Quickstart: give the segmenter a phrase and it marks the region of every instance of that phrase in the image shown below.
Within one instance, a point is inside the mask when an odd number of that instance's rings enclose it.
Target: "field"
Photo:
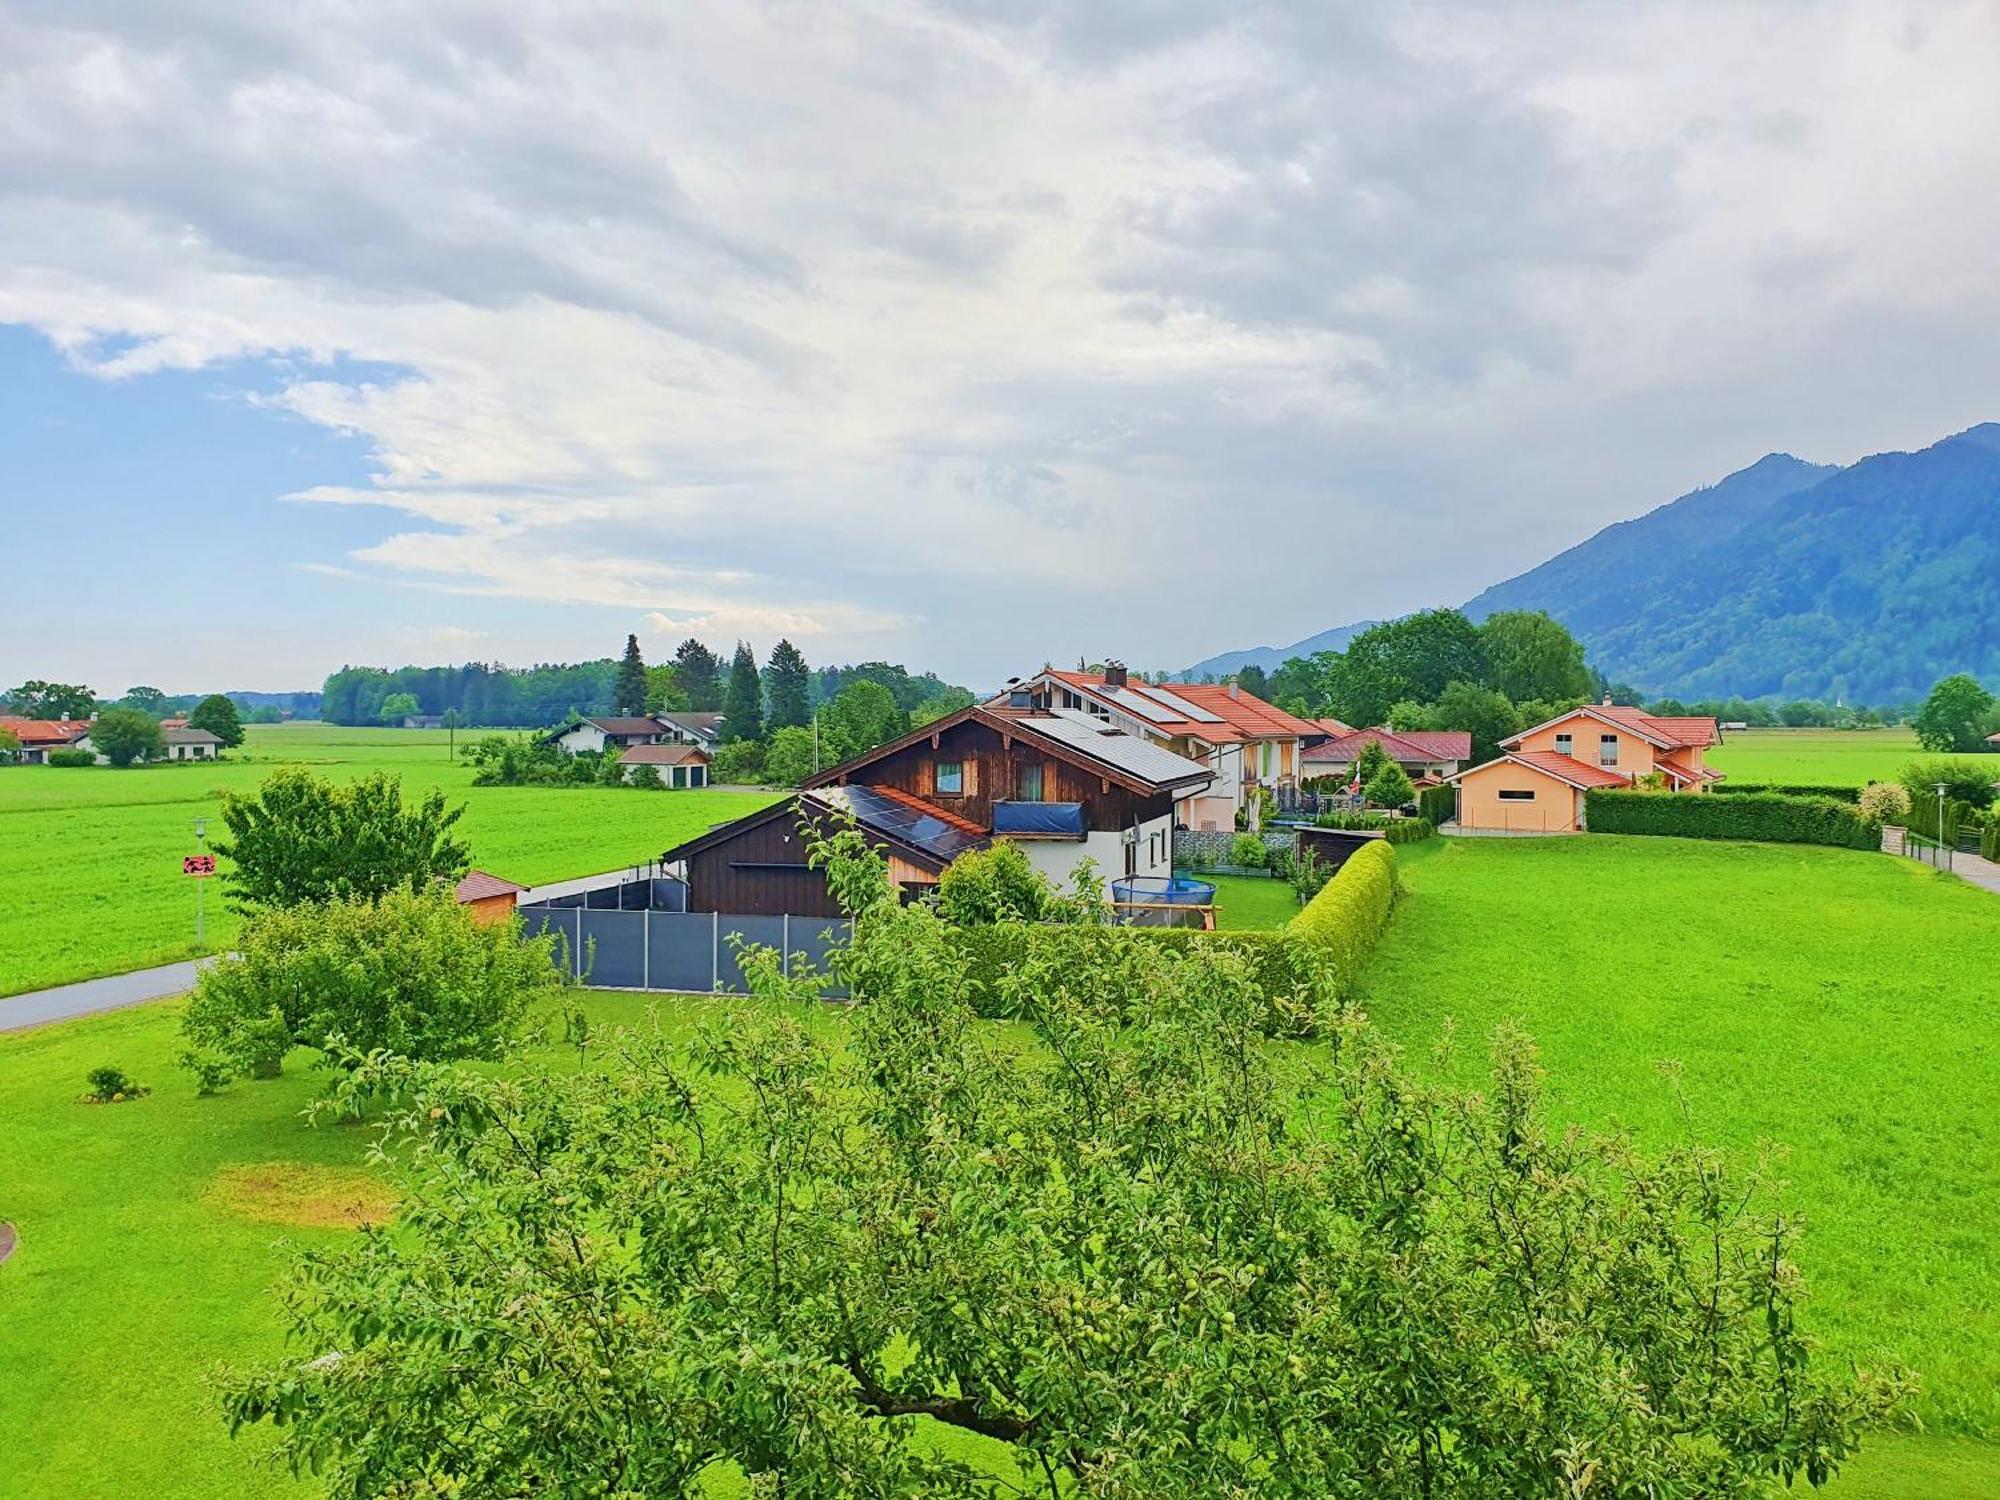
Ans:
[[[649,794],[632,790],[471,786],[472,768],[447,759],[447,735],[441,731],[408,731],[303,724],[250,727],[248,744],[219,762],[129,769],[18,767],[0,769],[0,996],[193,956],[196,885],[180,873],[181,856],[194,852],[193,819],[206,815],[212,835],[219,832],[218,791],[250,791],[280,765],[301,765],[338,780],[386,769],[401,775],[407,793],[438,785],[467,809],[459,825],[477,865],[526,885],[645,861],[682,839],[765,804],[770,794],[716,791]],[[206,891],[208,952],[228,944],[235,927],[214,884]]]
[[[1802,1260],[1817,1295],[1807,1314],[1835,1358],[1905,1360],[1925,1379],[1919,1414],[1939,1436],[1882,1438],[1832,1493],[1841,1500],[2000,1494],[2000,1417],[2000,1117],[1990,1106],[1996,1057],[1986,975],[2000,943],[2000,900],[1907,863],[1843,851],[1602,838],[1544,841],[1439,841],[1403,852],[1409,895],[1366,978],[1365,1000],[1379,1023],[1421,1057],[1453,1018],[1465,1076],[1477,1072],[1481,1037],[1501,1018],[1519,1018],[1541,1041],[1556,1109],[1593,1127],[1618,1122],[1656,1144],[1691,1132],[1746,1156],[1766,1139],[1787,1144],[1794,1203],[1809,1220]],[[296,1065],[286,1079],[198,1100],[173,1065],[175,1006],[168,1003],[0,1039],[0,1212],[23,1225],[23,1253],[0,1272],[0,1452],[0,1497],[140,1491],[167,1497],[310,1494],[255,1464],[258,1441],[228,1442],[202,1378],[221,1359],[253,1359],[276,1348],[270,1290],[285,1257],[275,1242],[328,1243],[343,1231],[267,1223],[231,1167],[287,1183],[295,1165],[349,1171],[364,1160],[363,1133],[306,1129],[296,1117],[315,1080]],[[99,1108],[75,1103],[84,1071],[104,1061],[126,1066],[157,1091],[138,1103]],[[1241,882],[1223,893],[1239,925],[1284,916],[1278,882]],[[350,1176],[308,1178],[274,1210],[339,1206],[358,1192]],[[1677,1058],[1694,1123],[1685,1127],[1655,1063]],[[750,1002],[675,1000],[666,1011],[676,1026],[704,1007]],[[602,995],[599,1016],[638,1016],[639,1001]]]
[[[1905,763],[1925,753],[1908,727],[1855,730],[1815,729],[1757,729],[1726,733],[1723,744],[1708,755],[1708,763],[1734,781],[1861,786],[1871,781],[1894,780]]]

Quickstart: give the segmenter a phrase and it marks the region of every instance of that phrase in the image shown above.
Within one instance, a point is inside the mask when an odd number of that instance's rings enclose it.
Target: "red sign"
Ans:
[[[199,878],[207,878],[213,876],[216,870],[215,855],[200,855],[183,857],[183,875]]]

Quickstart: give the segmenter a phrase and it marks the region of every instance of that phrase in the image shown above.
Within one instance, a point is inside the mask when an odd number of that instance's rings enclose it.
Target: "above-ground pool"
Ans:
[[[1170,877],[1136,876],[1113,881],[1110,887],[1112,899],[1126,922],[1133,925],[1170,926],[1209,926],[1217,887],[1211,882],[1180,875]]]

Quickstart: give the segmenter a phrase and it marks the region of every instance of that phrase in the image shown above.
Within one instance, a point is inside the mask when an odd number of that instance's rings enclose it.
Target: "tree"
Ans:
[[[787,639],[781,639],[773,649],[765,668],[768,708],[766,727],[772,730],[806,725],[810,717],[809,697],[811,674],[806,659]]]
[[[788,726],[773,731],[766,744],[762,760],[762,774],[767,782],[775,786],[795,787],[800,785],[821,767],[816,763],[814,733],[810,727]]]
[[[276,1076],[285,1052],[295,1045],[322,1047],[335,1035],[356,1054],[383,1049],[416,1060],[494,1059],[508,1053],[530,1008],[563,992],[565,976],[554,960],[554,937],[522,941],[513,924],[480,923],[441,882],[416,889],[400,887],[375,897],[271,909],[249,921],[237,941],[237,953],[202,970],[183,1015],[184,1062],[212,1082],[231,1075]]]
[[[1376,807],[1392,809],[1402,807],[1414,800],[1415,788],[1409,777],[1399,764],[1391,762],[1363,783],[1363,797],[1366,802]]]
[[[707,778],[709,785],[751,784],[760,781],[763,775],[763,747],[756,741],[741,740],[720,744],[711,755]]]
[[[1243,692],[1259,698],[1265,698],[1268,686],[1264,669],[1251,663],[1241,668],[1236,675],[1236,684]]]
[[[739,741],[756,742],[762,740],[762,683],[751,647],[746,642],[738,641],[731,665],[723,706],[722,737],[725,743]]]
[[[871,680],[862,679],[849,683],[822,711],[820,718],[824,751],[830,746],[829,760],[844,760],[907,733],[907,722],[888,689]]]
[[[393,692],[384,697],[378,710],[378,717],[381,723],[391,726],[400,725],[405,718],[418,715],[420,711],[419,699],[411,692]]]
[[[1938,754],[1983,750],[1988,719],[1997,700],[1971,674],[1961,673],[1943,678],[1935,684],[1914,721],[1915,732],[1923,747]]]
[[[1371,738],[1363,743],[1353,768],[1352,777],[1359,780],[1364,788],[1379,774],[1394,764],[1387,752],[1378,740]]]
[[[687,638],[677,648],[673,663],[681,689],[687,696],[689,706],[693,711],[712,712],[722,708],[721,660],[716,655],[694,638]]]
[[[1500,742],[1525,727],[1515,705],[1502,693],[1460,680],[1449,685],[1433,707],[1435,728],[1470,732],[1473,741],[1472,756],[1474,763],[1482,763],[1500,755]]]
[[[939,720],[973,705],[976,700],[971,691],[955,688],[945,688],[919,702],[908,714],[909,727],[913,729]]]
[[[122,705],[155,717],[162,717],[167,699],[163,691],[156,687],[140,685],[129,688],[120,701]]]
[[[89,719],[96,711],[96,697],[89,688],[81,685],[63,684],[31,679],[6,695],[7,706],[12,713],[25,718],[42,720]]]
[[[0,763],[11,763],[19,752],[19,739],[10,731],[0,727]]]
[[[469,851],[451,833],[464,808],[446,808],[443,790],[430,788],[416,806],[405,808],[400,780],[381,772],[341,786],[297,769],[284,769],[267,778],[255,796],[225,791],[220,814],[229,836],[215,842],[215,851],[233,864],[222,876],[239,910],[252,911],[318,901],[376,898],[396,888],[420,889],[436,880],[457,881],[469,865]]]
[[[164,757],[165,743],[158,721],[136,709],[114,708],[104,712],[91,725],[89,737],[92,747],[117,767],[127,767],[142,760]]]
[[[236,748],[244,742],[244,731],[235,702],[224,694],[211,694],[200,701],[189,716],[189,727],[203,729],[215,735],[226,748]]]
[[[764,1004],[703,1021],[691,1042],[654,1028],[590,1038],[585,1066],[513,1076],[378,1057],[342,1085],[399,1100],[388,1140],[402,1198],[396,1229],[304,1252],[284,1299],[288,1353],[222,1379],[231,1428],[270,1421],[283,1459],[336,1494],[434,1493],[696,1496],[724,1463],[743,1470],[746,1491],[815,1499],[991,1496],[995,1483],[936,1439],[936,1424],[999,1442],[1037,1495],[1125,1500],[1759,1493],[1773,1483],[1825,1480],[1907,1388],[1902,1376],[1817,1363],[1796,1324],[1795,1228],[1772,1183],[1689,1146],[1654,1159],[1625,1137],[1550,1126],[1533,1047],[1502,1029],[1485,1088],[1431,1082],[1358,1014],[1322,1010],[1335,1044],[1307,1057],[1275,1051],[1260,1029],[1270,1007],[1245,957],[1212,944],[1171,948],[1124,929],[1056,930],[1000,981],[1030,1040],[1002,1047],[973,1019],[961,934],[926,903],[900,906],[884,866],[849,828],[812,852],[857,920],[839,971],[859,1000],[834,1037],[818,1022],[817,975],[785,973],[778,953],[751,949],[738,959]],[[1329,1004],[1309,968],[1298,1006]]]
[[[664,712],[688,710],[692,707],[687,695],[681,686],[677,669],[672,664],[660,664],[646,669],[645,712],[649,715],[657,715]]]
[[[1595,682],[1586,661],[1584,648],[1565,626],[1544,612],[1523,610],[1494,613],[1478,628],[1489,674],[1481,683],[1513,700],[1534,699],[1583,702],[1591,693]]]
[[[646,671],[636,634],[629,634],[612,688],[611,710],[614,715],[638,717],[645,715],[648,685]]]
[[[1401,700],[1434,701],[1452,681],[1484,682],[1487,668],[1483,634],[1457,609],[1439,609],[1420,612],[1375,626],[1356,635],[1344,651],[1329,710],[1349,723],[1364,725],[1381,723],[1391,705]]]

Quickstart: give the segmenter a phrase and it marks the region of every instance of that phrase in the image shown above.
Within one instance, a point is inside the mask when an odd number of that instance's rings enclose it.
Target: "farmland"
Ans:
[[[1894,780],[1905,763],[1925,753],[1908,727],[1874,729],[1756,729],[1725,733],[1723,744],[1708,755],[1708,763],[1736,782],[1841,785],[1863,785],[1871,781]]]
[[[1694,1136],[1747,1158],[1767,1139],[1790,1148],[1782,1170],[1808,1223],[1802,1258],[1815,1293],[1806,1315],[1835,1358],[1907,1361],[1924,1379],[1918,1414],[1943,1436],[1882,1439],[1833,1493],[1842,1500],[1989,1495],[2000,1488],[1999,1428],[2000,1124],[1991,1108],[1992,1018],[1980,977],[2000,943],[2000,902],[1917,866],[1847,851],[1600,837],[1576,840],[1435,842],[1403,851],[1409,895],[1365,979],[1365,1001],[1379,1024],[1423,1058],[1450,1018],[1460,1035],[1454,1070],[1474,1076],[1483,1035],[1502,1018],[1517,1018],[1540,1040],[1557,1111],[1592,1128],[1619,1123],[1653,1146]],[[33,1461],[0,1474],[0,1494],[87,1493],[106,1452],[120,1453],[121,1479],[164,1497],[312,1493],[254,1465],[262,1437],[229,1443],[201,1378],[217,1361],[255,1359],[277,1347],[271,1289],[286,1256],[273,1243],[332,1244],[343,1230],[272,1221],[365,1195],[351,1174],[365,1162],[364,1132],[305,1129],[296,1116],[316,1081],[296,1063],[286,1078],[199,1100],[173,1066],[176,1006],[168,1003],[0,1039],[0,1177],[28,1247],[1,1277],[0,1449]],[[157,1091],[134,1105],[94,1109],[74,1103],[85,1070],[106,1061],[127,1067]],[[681,999],[662,1007],[667,1026],[680,1030],[706,1008],[751,1002]],[[630,997],[596,997],[600,1018],[638,1019],[645,1008]],[[1656,1064],[1678,1059],[1688,1123]],[[1810,967],[1775,933],[1811,932]],[[255,1190],[266,1177],[300,1189],[269,1204]],[[1259,890],[1277,920],[1285,886],[1261,881]],[[1259,921],[1232,883],[1238,926]]]
[[[251,791],[278,766],[299,765],[343,781],[383,769],[400,775],[407,794],[436,785],[467,809],[459,825],[477,865],[528,885],[650,860],[674,842],[766,803],[772,794],[717,791],[657,793],[595,788],[473,787],[471,766],[447,759],[446,733],[301,725],[251,726],[247,746],[219,762],[130,769],[20,767],[0,768],[0,903],[10,940],[0,952],[0,996],[194,955],[195,891],[180,871],[180,858],[194,850],[192,819],[205,815],[216,834],[219,790]],[[206,892],[208,951],[227,944],[235,929],[217,887]]]

